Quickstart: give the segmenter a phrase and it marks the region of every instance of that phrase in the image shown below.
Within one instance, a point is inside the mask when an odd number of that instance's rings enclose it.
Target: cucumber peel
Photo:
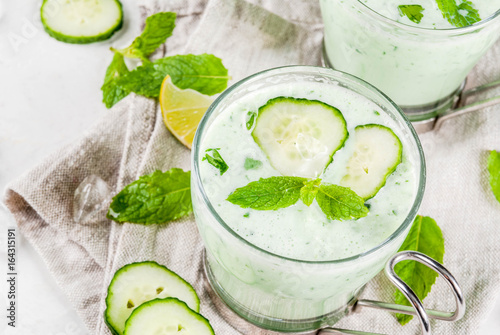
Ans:
[[[402,160],[402,143],[396,134],[388,127],[377,124],[358,125],[354,131],[355,149],[346,166],[346,174],[341,180],[339,185],[350,188],[357,194],[366,200],[375,196],[381,188],[385,185],[387,177],[393,173]]]
[[[194,335],[214,335],[215,333],[208,320],[188,307],[184,302],[174,298],[168,298],[164,299],[156,299],[145,303],[133,311],[126,322],[124,335],[171,335],[177,334]]]
[[[41,20],[45,30],[49,35],[58,40],[63,42],[77,44],[84,44],[91,43],[108,39],[118,30],[123,26],[123,11],[122,6],[119,0],[44,0],[40,10]]]
[[[106,299],[106,309],[104,315],[105,321],[114,335],[122,335],[125,328],[125,323],[134,310],[145,302],[158,298],[176,297],[182,300],[195,312],[199,311],[200,302],[198,297],[192,286],[179,276],[167,268],[152,261],[127,264],[116,272],[108,288],[108,293]]]
[[[310,178],[317,178],[331,162],[333,156],[344,144],[348,136],[347,125],[342,113],[336,108],[321,101],[287,97],[278,97],[268,101],[265,105],[259,108],[256,123],[252,133],[253,138],[267,156],[272,166],[284,176],[296,176]]]

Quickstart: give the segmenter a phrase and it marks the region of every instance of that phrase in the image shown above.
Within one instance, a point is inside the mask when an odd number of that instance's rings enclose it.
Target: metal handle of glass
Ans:
[[[438,130],[445,121],[451,118],[473,112],[478,111],[485,108],[500,104],[500,95],[490,98],[482,100],[469,104],[463,106],[458,108],[452,109],[446,112],[442,115],[437,118],[434,125],[434,130]],[[480,93],[500,86],[500,80],[494,82],[471,89],[463,92],[461,98],[464,102],[468,98]]]
[[[417,316],[419,318],[423,335],[431,335],[431,331],[429,319],[436,319],[446,321],[456,321],[462,318],[465,313],[466,307],[464,297],[458,282],[446,268],[438,262],[431,258],[421,253],[413,251],[403,251],[393,256],[387,263],[385,269],[386,275],[389,279],[406,297],[412,306],[406,306],[397,304],[368,300],[360,300],[356,302],[352,308],[353,312],[363,308],[372,308],[384,310],[394,313],[399,313]],[[456,307],[454,312],[447,312],[425,309],[421,301],[407,284],[398,277],[394,270],[395,265],[400,262],[406,260],[411,260],[419,262],[436,271],[446,282],[454,295]],[[356,331],[332,328],[326,328],[318,331],[317,335],[380,335],[382,334]]]
[[[500,95],[489,98],[468,104],[463,103],[469,98],[481,93],[495,88],[500,87],[500,80],[498,80],[493,82],[473,88],[463,92],[460,97],[457,107],[450,109],[437,117],[437,118],[416,122],[414,125],[418,133],[423,133],[434,130],[435,131],[439,130],[444,122],[452,118],[473,112],[499,104],[500,104]]]

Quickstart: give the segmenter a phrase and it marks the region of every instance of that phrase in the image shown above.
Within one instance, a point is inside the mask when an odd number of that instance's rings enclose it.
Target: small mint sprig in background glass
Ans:
[[[364,204],[365,200],[349,188],[327,183],[322,183],[320,179],[312,179],[297,177],[275,176],[277,177],[261,178],[260,180],[251,182],[245,186],[238,188],[228,196],[227,201],[244,208],[249,208],[257,210],[276,210],[294,205],[300,198],[308,207],[312,204],[315,198],[321,209],[330,220],[348,220],[364,217],[368,214],[369,210]]]
[[[443,17],[447,19],[450,24],[456,27],[465,27],[473,24],[482,20],[481,19],[478,10],[474,6],[474,4],[470,1],[464,1],[458,6],[456,0],[436,0],[437,4],[443,15]]]
[[[476,9],[471,1],[464,1],[458,5],[455,0],[436,0],[438,6],[444,18],[452,25],[459,28],[468,26],[481,21],[481,18],[477,9]],[[399,5],[398,8],[400,16],[407,16],[412,21],[419,24],[424,16],[422,13],[425,9],[421,5],[413,4],[411,5]]]
[[[406,16],[412,21],[418,24],[422,21],[421,20],[424,16],[425,15],[421,12],[425,10],[424,9],[421,5],[400,5],[399,7],[398,5],[399,12],[401,17]]]

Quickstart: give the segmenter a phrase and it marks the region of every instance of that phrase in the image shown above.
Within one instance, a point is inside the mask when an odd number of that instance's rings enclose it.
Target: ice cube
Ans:
[[[304,160],[314,160],[323,157],[327,155],[327,150],[328,150],[327,146],[322,143],[314,137],[308,134],[298,133],[296,138],[295,145],[296,149]]]
[[[74,192],[73,213],[74,222],[83,224],[88,223],[93,216],[104,210],[111,198],[111,189],[105,181],[96,175],[90,175],[83,180]]]

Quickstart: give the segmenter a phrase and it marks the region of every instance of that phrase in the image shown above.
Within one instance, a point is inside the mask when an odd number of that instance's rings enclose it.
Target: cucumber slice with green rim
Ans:
[[[121,3],[117,0],[44,0],[41,7],[41,20],[45,29],[49,35],[62,42],[80,44],[85,44],[104,40],[110,38],[114,32],[121,28],[123,23],[123,12]]]
[[[156,299],[145,303],[138,307],[131,315],[126,322],[124,335],[172,335],[176,334],[191,335],[215,335],[214,331],[207,319],[190,309],[184,302],[174,298],[169,298],[165,299]]]
[[[380,189],[385,185],[387,177],[393,173],[402,160],[402,143],[395,133],[390,128],[377,124],[368,124],[355,127],[355,150],[348,162],[346,168],[347,173],[341,180],[340,185],[350,188],[360,196],[367,200],[375,196]]]
[[[176,274],[165,267],[155,262],[149,261],[129,264],[124,266],[116,272],[108,288],[108,294],[106,300],[105,320],[111,331],[115,334],[122,335],[125,328],[125,323],[135,308],[148,301],[158,298],[176,297],[182,300],[192,309],[197,312],[199,311],[200,301],[193,287],[183,279]]]
[[[252,134],[255,141],[261,148],[267,156],[272,166],[284,176],[296,176],[314,178],[320,175],[331,161],[334,153],[342,147],[348,136],[346,122],[341,112],[336,108],[320,101],[287,97],[280,97],[269,100],[264,106],[259,108],[256,124]]]

